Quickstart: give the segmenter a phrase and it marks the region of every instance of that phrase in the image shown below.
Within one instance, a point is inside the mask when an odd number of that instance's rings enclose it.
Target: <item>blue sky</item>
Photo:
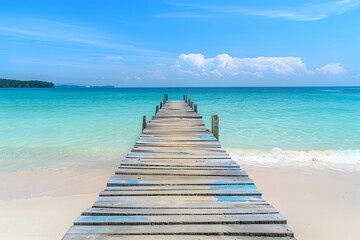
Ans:
[[[52,81],[58,84],[104,85],[127,86],[291,86],[334,85],[360,85],[360,70],[358,62],[360,51],[360,13],[358,0],[312,1],[303,0],[285,1],[281,0],[269,1],[264,0],[226,1],[189,1],[185,0],[173,1],[144,0],[98,1],[91,0],[63,1],[15,0],[1,3],[0,14],[0,77],[20,79],[35,79]]]

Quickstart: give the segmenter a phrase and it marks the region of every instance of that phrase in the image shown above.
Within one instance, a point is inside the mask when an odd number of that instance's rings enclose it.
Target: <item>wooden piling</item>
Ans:
[[[160,110],[162,108],[163,104],[163,102],[160,102]]]
[[[169,101],[168,100],[168,94],[166,92],[164,95],[165,102]]]
[[[156,106],[155,115],[156,115],[159,110],[159,106],[158,105]]]
[[[218,115],[212,115],[212,132],[216,138],[218,141],[219,139],[219,119]]]
[[[197,108],[197,104],[194,104],[194,110],[197,114],[198,111]]]
[[[146,127],[147,125],[146,119],[146,115],[143,115],[142,128],[142,130],[143,132]]]

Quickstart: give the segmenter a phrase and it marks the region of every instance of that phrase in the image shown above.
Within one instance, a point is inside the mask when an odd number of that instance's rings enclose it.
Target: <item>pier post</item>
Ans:
[[[194,104],[194,111],[197,112],[198,112],[197,109],[197,104]]]
[[[163,102],[160,102],[160,110],[162,108],[163,104]]]
[[[147,124],[146,119],[146,115],[143,115],[142,127],[142,131],[146,128]]]
[[[168,94],[166,92],[164,95],[165,102],[169,101],[168,100]]]
[[[185,95],[183,95],[183,99],[185,102]]]
[[[187,100],[188,96],[186,94],[185,97],[184,101],[187,102]]]
[[[156,115],[159,110],[159,106],[157,104],[155,114]]]
[[[189,98],[188,97],[188,102],[187,102],[190,107],[190,105],[191,99]]]
[[[219,139],[219,119],[218,115],[212,115],[212,132],[216,138],[218,141]]]
[[[193,108],[193,101],[190,102],[190,107]]]

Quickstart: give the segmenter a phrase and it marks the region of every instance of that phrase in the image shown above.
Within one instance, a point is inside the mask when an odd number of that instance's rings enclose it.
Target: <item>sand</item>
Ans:
[[[245,163],[241,163],[242,168],[248,172],[264,195],[268,202],[272,204],[288,219],[288,223],[295,233],[297,239],[310,240],[357,239],[357,228],[360,222],[360,171],[344,171],[333,169],[333,166],[316,165],[270,165],[264,166]],[[50,171],[27,171],[8,173],[0,173],[0,212],[0,239],[55,240],[61,239],[74,220],[85,208],[90,207],[104,186],[108,177],[112,174],[113,170],[108,169],[102,170],[97,169]]]
[[[283,215],[287,218],[289,226],[293,229],[295,236],[298,240],[351,240],[359,238],[357,229],[360,225],[360,171],[349,172],[349,171],[334,170],[334,165],[328,166],[321,164],[313,164],[305,166],[301,165],[290,165],[261,166],[242,163],[242,168],[247,171],[268,202],[273,205]]]

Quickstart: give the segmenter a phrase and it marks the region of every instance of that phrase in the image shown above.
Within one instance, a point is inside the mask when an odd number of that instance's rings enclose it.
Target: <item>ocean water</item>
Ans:
[[[161,100],[165,92],[169,94],[169,99],[182,99],[183,94],[188,94],[193,101],[198,104],[199,113],[203,115],[206,124],[210,129],[210,116],[217,113],[220,118],[220,141],[236,158],[246,161],[269,162],[317,161],[360,164],[360,88],[352,87],[331,87],[307,88],[128,88],[106,89],[0,89],[0,170],[70,168],[68,167],[107,166],[116,163],[132,148],[141,130],[142,115],[147,115],[148,119],[154,114],[155,107]]]

